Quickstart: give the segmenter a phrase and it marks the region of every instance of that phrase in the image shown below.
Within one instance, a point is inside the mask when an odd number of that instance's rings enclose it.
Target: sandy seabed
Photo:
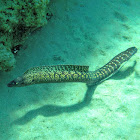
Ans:
[[[46,26],[31,34],[21,50],[16,56],[17,62],[16,67],[10,72],[0,72],[0,140],[64,140],[62,139],[74,140],[139,140],[140,120],[139,118],[140,114],[139,108],[140,96],[140,63],[139,65],[140,53],[139,49],[140,47],[140,0],[108,0],[71,0],[67,1],[61,0],[51,0],[50,5],[50,9],[53,15]],[[17,88],[8,88],[7,83],[23,73],[28,69],[34,66],[46,65],[67,64],[86,65],[90,66],[90,70],[96,70],[111,60],[114,56],[132,46],[136,46],[138,48],[138,52],[129,60],[119,72],[109,79],[99,85],[88,88],[84,83],[43,84]]]

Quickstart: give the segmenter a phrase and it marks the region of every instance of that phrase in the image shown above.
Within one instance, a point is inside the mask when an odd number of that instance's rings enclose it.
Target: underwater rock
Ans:
[[[16,46],[23,44],[23,43],[29,34],[30,33],[40,27],[46,24],[47,23],[47,19],[46,15],[48,10],[47,6],[49,2],[49,0],[15,0],[9,1],[1,0],[0,3],[0,22],[1,20],[0,29],[0,70],[4,71],[8,71],[12,69],[14,66],[16,61],[13,54],[11,50]]]

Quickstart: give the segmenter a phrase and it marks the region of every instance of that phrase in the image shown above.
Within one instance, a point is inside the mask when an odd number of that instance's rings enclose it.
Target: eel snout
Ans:
[[[9,87],[12,87],[17,84],[16,83],[14,80],[10,82],[6,85]]]
[[[22,77],[17,77],[17,78],[13,80],[6,85],[9,87],[15,87],[22,86],[24,83],[24,81]]]

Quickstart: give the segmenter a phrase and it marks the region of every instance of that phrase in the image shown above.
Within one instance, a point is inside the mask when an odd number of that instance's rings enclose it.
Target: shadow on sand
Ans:
[[[97,86],[89,86],[85,96],[82,102],[72,105],[68,106],[64,106],[50,105],[45,105],[37,109],[32,110],[27,113],[22,117],[14,121],[12,124],[24,125],[25,124],[32,120],[34,118],[38,116],[39,115],[41,115],[45,117],[50,117],[62,114],[63,113],[69,113],[78,111],[83,108],[89,105],[92,99],[92,95],[93,95],[95,90]]]

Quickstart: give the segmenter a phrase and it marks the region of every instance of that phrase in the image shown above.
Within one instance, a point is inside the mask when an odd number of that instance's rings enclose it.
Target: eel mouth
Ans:
[[[7,84],[8,87],[14,87],[16,84],[15,80],[12,81]]]

